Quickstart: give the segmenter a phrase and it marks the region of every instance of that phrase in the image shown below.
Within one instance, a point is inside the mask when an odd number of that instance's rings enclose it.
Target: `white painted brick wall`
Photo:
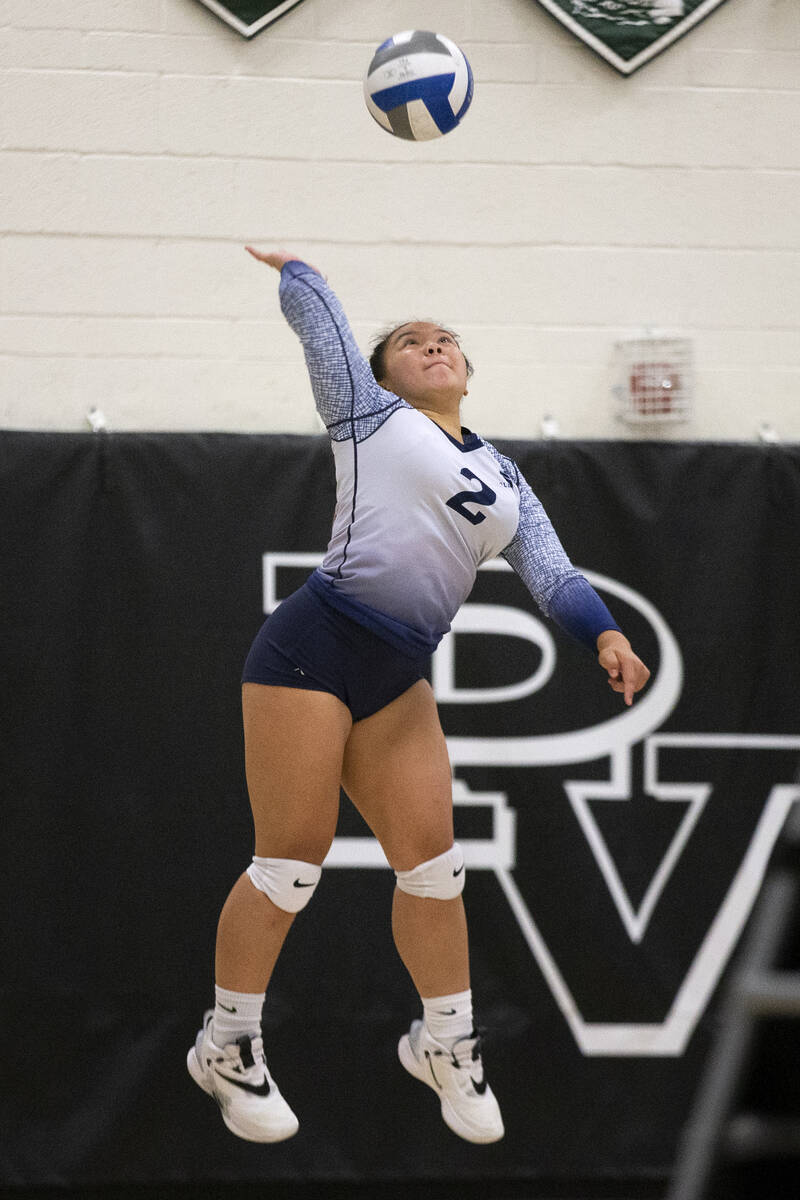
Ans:
[[[753,438],[766,420],[787,440],[800,440],[800,11],[796,0],[728,0],[699,27],[627,80],[561,28],[534,0],[436,0],[436,26],[464,46],[477,76],[474,105],[460,130],[434,143],[410,145],[380,132],[362,105],[361,76],[378,41],[401,28],[431,25],[431,0],[306,0],[249,43],[192,0],[0,0],[0,426],[82,430],[88,408],[100,407],[112,428],[318,432],[299,346],[279,314],[276,276],[244,255],[244,242],[288,246],[324,268],[344,302],[362,346],[386,322],[430,314],[459,328],[476,366],[464,419],[489,436],[538,437],[543,415],[554,414],[565,437]],[[632,429],[614,419],[613,343],[648,329],[693,338],[697,372],[695,414],[686,424]]]

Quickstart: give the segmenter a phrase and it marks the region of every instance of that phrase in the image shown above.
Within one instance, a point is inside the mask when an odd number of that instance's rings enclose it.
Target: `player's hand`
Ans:
[[[634,694],[641,690],[650,678],[650,671],[642,661],[633,651],[627,638],[617,631],[607,630],[597,638],[598,663],[607,671],[609,684],[614,691],[623,695],[626,704],[631,706]]]
[[[280,272],[285,263],[291,261],[300,261],[304,262],[319,274],[323,275],[318,269],[298,256],[284,250],[271,251],[266,253],[257,250],[253,247],[248,245],[244,247],[251,255],[259,261],[265,263]]]

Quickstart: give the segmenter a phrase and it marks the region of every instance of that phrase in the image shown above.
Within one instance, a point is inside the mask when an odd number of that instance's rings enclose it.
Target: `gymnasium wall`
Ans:
[[[96,406],[115,430],[210,430],[312,433],[318,430],[299,349],[278,313],[275,276],[244,256],[244,241],[291,247],[322,267],[340,293],[362,345],[384,322],[430,314],[459,328],[477,367],[464,419],[487,436],[537,438],[544,415],[553,414],[564,438],[752,439],[766,421],[786,440],[800,439],[800,187],[800,9],[795,0],[727,0],[686,37],[627,80],[570,36],[533,0],[306,0],[249,43],[193,0],[2,0],[0,7],[0,119],[4,200],[0,249],[0,425],[13,429],[80,431]],[[474,66],[477,96],[464,127],[436,144],[408,145],[381,133],[363,108],[360,79],[377,42],[401,28],[430,26],[434,8],[436,26],[463,45]],[[632,429],[614,419],[611,394],[613,343],[649,329],[692,337],[697,365],[696,414],[687,424]]]

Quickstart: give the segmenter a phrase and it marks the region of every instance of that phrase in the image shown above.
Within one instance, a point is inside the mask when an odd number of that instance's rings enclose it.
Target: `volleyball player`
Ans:
[[[500,1108],[483,1074],[480,1043],[473,1022],[463,890],[465,859],[454,840],[450,765],[431,687],[423,676],[429,657],[472,588],[479,564],[502,553],[547,616],[593,651],[614,690],[629,704],[650,676],[600,598],[569,561],[541,505],[513,462],[460,423],[460,406],[471,370],[454,333],[432,321],[409,321],[382,338],[368,363],[358,349],[336,295],[315,268],[286,252],[261,253],[247,247],[254,257],[279,271],[281,308],[303,346],[316,404],[330,434],[337,475],[337,500],[331,539],[322,566],[262,624],[245,663],[242,688],[246,775],[255,828],[255,856],[228,896],[219,921],[216,951],[216,1001],[186,1058],[191,1077],[218,1101],[228,1129],[247,1140],[272,1142],[295,1134],[299,1123],[267,1070],[260,1025],[267,984],[293,918],[311,899],[336,830],[341,784],[375,835],[397,877],[391,918],[395,944],[421,998],[422,1015],[399,1040],[398,1057],[407,1071],[437,1092],[445,1124],[466,1141],[489,1143],[504,1136]]]

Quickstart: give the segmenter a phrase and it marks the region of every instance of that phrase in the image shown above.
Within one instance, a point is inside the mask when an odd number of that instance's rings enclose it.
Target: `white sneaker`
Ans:
[[[187,1068],[194,1081],[218,1103],[226,1126],[238,1137],[255,1142],[277,1142],[293,1136],[299,1128],[299,1121],[280,1093],[267,1068],[261,1037],[251,1038],[246,1035],[222,1047],[217,1046],[211,1039],[212,1008],[205,1013],[203,1026],[187,1056]]]
[[[504,1137],[504,1127],[498,1104],[484,1076],[480,1053],[480,1038],[475,1034],[458,1040],[451,1051],[432,1037],[421,1020],[414,1020],[408,1033],[401,1038],[398,1047],[399,1060],[410,1074],[439,1093],[443,1120],[454,1133],[468,1141],[476,1143],[492,1143]]]

